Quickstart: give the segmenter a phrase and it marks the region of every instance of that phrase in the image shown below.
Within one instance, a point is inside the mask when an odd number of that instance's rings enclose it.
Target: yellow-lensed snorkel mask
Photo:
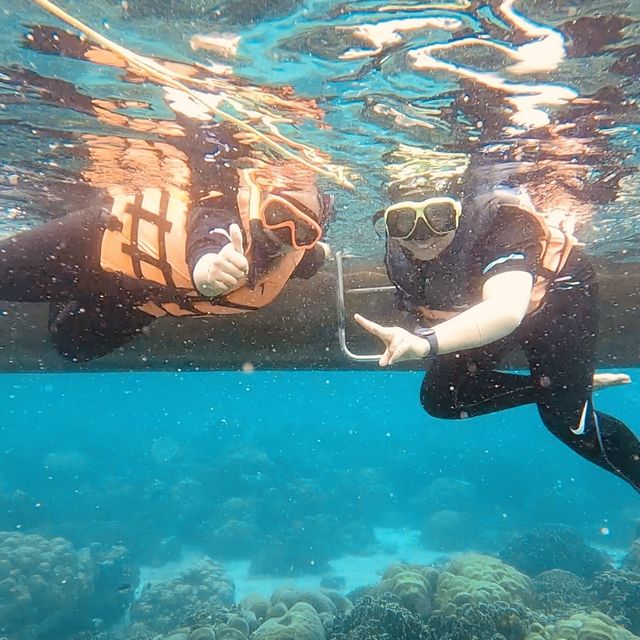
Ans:
[[[444,235],[457,229],[462,211],[462,205],[460,201],[450,196],[430,197],[420,202],[406,201],[393,204],[386,209],[382,215],[376,216],[377,219],[383,219],[387,233],[390,237],[400,240],[406,240],[414,234],[419,220],[423,220],[429,230],[435,235]]]

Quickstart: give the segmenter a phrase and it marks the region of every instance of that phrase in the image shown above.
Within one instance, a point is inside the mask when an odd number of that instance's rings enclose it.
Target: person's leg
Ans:
[[[99,265],[99,247],[106,220],[99,207],[85,212],[75,213],[39,226],[0,242],[0,300],[27,302],[49,301],[49,332],[56,350],[66,359],[84,362],[104,355],[127,342],[153,321],[154,317],[135,308],[150,295],[154,288],[113,273],[104,272]]]
[[[586,258],[578,256],[573,266],[580,275],[573,279],[582,283],[580,287],[552,292],[548,303],[537,318],[538,337],[525,345],[535,386],[539,389],[538,409],[543,422],[549,431],[581,456],[624,479],[640,492],[640,442],[627,426],[617,419],[594,409],[592,395],[598,325],[598,288],[594,273]]]
[[[11,301],[37,302],[64,297],[73,297],[79,282],[90,279],[96,262],[100,235],[100,212],[95,210],[66,216],[40,225],[32,229],[0,241],[0,300]]]
[[[132,304],[120,302],[114,299],[95,296],[81,301],[74,300],[66,302],[50,303],[49,328],[51,339],[58,353],[66,359],[76,362],[86,362],[105,355],[122,346],[139,334],[154,321],[154,317],[135,308]]]
[[[479,416],[537,401],[536,389],[529,375],[497,371],[503,355],[517,347],[517,341],[505,340],[482,348],[440,356],[426,374],[422,384],[420,397],[423,408],[432,416],[447,419],[455,419]]]

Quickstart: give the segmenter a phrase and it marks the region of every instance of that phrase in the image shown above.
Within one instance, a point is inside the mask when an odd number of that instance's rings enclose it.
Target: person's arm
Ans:
[[[491,343],[508,335],[518,327],[526,314],[533,285],[533,275],[526,271],[505,271],[489,278],[484,283],[481,302],[453,318],[433,327],[438,346],[438,353],[443,354],[479,347]],[[400,327],[385,327],[356,314],[355,319],[364,329],[382,340],[386,348],[379,362],[380,366],[387,366],[404,360],[419,359],[429,356],[430,342]]]
[[[243,237],[238,214],[223,209],[203,208],[194,208],[191,212],[187,226],[186,251],[186,261],[191,273],[194,286],[201,294],[210,298],[225,294],[242,286],[248,270],[248,263],[243,250]]]
[[[521,323],[529,306],[533,283],[533,276],[525,271],[507,271],[491,277],[485,282],[482,293],[483,301],[449,320],[435,327],[440,353],[446,353],[480,347],[500,339],[512,333]]]

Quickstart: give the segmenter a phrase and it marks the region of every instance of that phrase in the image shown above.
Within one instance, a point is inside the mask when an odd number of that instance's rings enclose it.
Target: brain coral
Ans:
[[[541,625],[534,627],[526,637],[526,640],[639,640],[636,636],[629,631],[617,625],[613,620],[603,613],[599,612],[577,613],[566,619],[561,620],[545,627]]]
[[[298,602],[281,617],[271,618],[258,627],[252,636],[253,640],[326,640],[325,632],[319,616],[313,607],[305,602]]]
[[[131,619],[134,623],[138,622],[155,631],[165,633],[186,620],[192,619],[203,606],[214,608],[220,605],[231,605],[234,601],[235,585],[218,564],[207,557],[195,562],[178,577],[170,581],[145,586],[140,597],[133,605],[131,611]]]
[[[400,564],[389,567],[383,576],[381,582],[370,589],[370,595],[376,598],[389,594],[395,596],[403,607],[423,617],[427,616],[433,608],[433,588],[437,581],[438,573],[434,568],[415,565]]]
[[[71,619],[79,604],[92,590],[91,577],[69,541],[61,538],[48,539],[38,535],[30,535],[14,532],[0,532],[0,628],[6,631],[26,630],[33,626],[53,619],[62,624],[64,619]]]
[[[447,612],[451,612],[458,606],[465,604],[491,603],[498,601],[527,606],[531,606],[534,601],[533,585],[531,579],[514,568],[493,557],[473,553],[462,555],[451,561],[439,576],[435,596],[435,606]]]

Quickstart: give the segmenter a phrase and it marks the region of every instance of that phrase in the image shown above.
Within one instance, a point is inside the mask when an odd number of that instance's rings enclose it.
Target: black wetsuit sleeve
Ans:
[[[298,264],[291,277],[294,278],[308,279],[315,275],[323,265],[325,261],[325,251],[321,246],[317,245],[312,248],[312,249],[305,251],[304,256]]]
[[[496,216],[484,244],[484,249],[481,253],[482,283],[494,276],[504,272],[513,271],[524,271],[535,275],[538,270],[541,250],[540,235],[540,228],[535,219],[528,213],[510,208]]]
[[[191,210],[187,226],[186,251],[186,260],[191,274],[199,258],[208,253],[217,253],[230,242],[228,234],[231,224],[238,224],[242,230],[241,220],[237,212],[222,209],[206,208],[199,207]]]

